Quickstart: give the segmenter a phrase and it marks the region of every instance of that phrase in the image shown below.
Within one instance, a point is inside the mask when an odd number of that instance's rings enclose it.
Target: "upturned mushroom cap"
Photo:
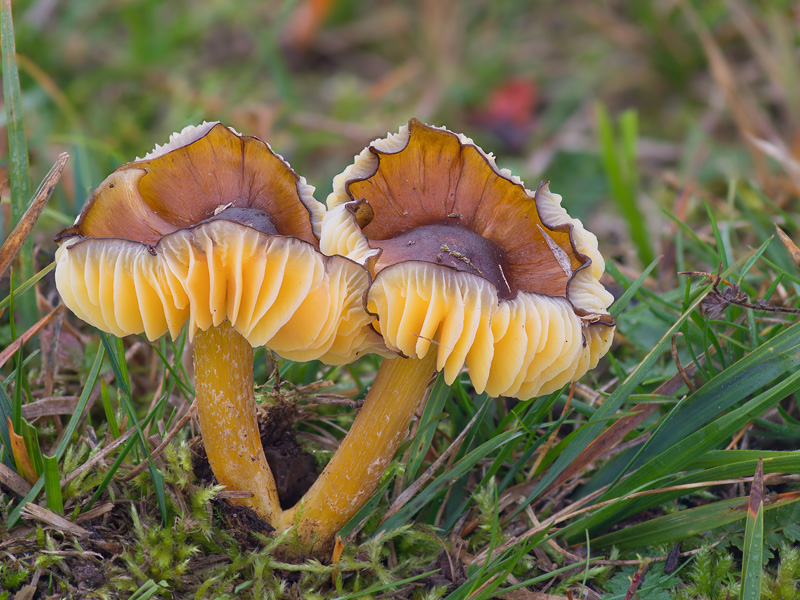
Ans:
[[[595,237],[561,207],[561,197],[550,192],[546,183],[533,192],[526,189],[518,177],[497,167],[494,160],[466,137],[412,120],[397,133],[371,143],[335,181],[322,229],[321,246],[324,253],[345,255],[367,266],[376,274],[368,295],[368,309],[379,317],[374,325],[383,336],[388,347],[407,356],[422,358],[435,345],[437,366],[451,383],[465,363],[476,390],[524,398],[553,391],[592,369],[611,344],[615,321],[606,310],[614,299],[598,281],[605,268]]]
[[[58,235],[56,283],[65,303],[77,316],[105,331],[121,336],[143,332],[153,341],[168,331],[175,338],[187,321],[190,335],[226,320],[254,346],[264,345],[293,360],[322,359],[333,364],[351,361],[357,354],[380,347],[378,337],[367,324],[372,318],[363,310],[363,296],[370,279],[366,269],[341,256],[327,257],[320,253],[318,239],[325,207],[313,198],[313,188],[263,141],[240,135],[219,123],[205,123],[173,135],[168,144],[114,171],[98,188],[75,223]]]

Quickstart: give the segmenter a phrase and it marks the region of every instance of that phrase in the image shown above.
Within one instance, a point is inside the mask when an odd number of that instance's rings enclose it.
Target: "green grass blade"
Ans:
[[[644,445],[624,453],[614,462],[604,467],[602,481],[597,479],[597,484],[590,482],[588,492],[611,480],[616,481],[627,472],[639,468],[646,460],[669,449],[684,439],[699,427],[711,421],[721,412],[737,404],[751,394],[781,377],[787,372],[795,370],[800,361],[797,355],[800,344],[800,324],[796,324],[776,336],[730,367],[709,380],[705,385],[675,406],[660,422]]]
[[[625,111],[619,119],[619,139],[616,138],[613,125],[606,109],[602,104],[597,104],[596,116],[601,157],[609,184],[611,195],[627,223],[630,236],[642,264],[650,264],[654,259],[654,253],[651,244],[651,238],[647,229],[646,221],[638,205],[638,172],[636,157],[636,144],[638,136],[638,118],[634,111]]]
[[[695,457],[713,448],[727,439],[747,423],[755,415],[763,413],[791,394],[800,390],[800,371],[797,371],[778,384],[754,398],[741,407],[726,414],[710,424],[698,430],[683,440],[647,462],[643,466],[609,490],[600,498],[610,498],[619,497],[620,501],[599,510],[594,514],[571,525],[569,539],[574,541],[581,536],[584,529],[601,528],[623,516],[621,509],[632,503],[636,504],[637,499],[623,500],[628,495],[636,491],[646,489],[673,473],[680,471]],[[624,514],[634,511],[630,508]]]
[[[8,427],[8,419],[12,417],[12,403],[4,387],[0,384],[0,440],[9,453],[10,452],[11,444],[11,440]]]
[[[3,95],[5,100],[6,122],[8,133],[8,143],[10,159],[9,174],[11,197],[11,214],[12,228],[21,220],[31,196],[27,141],[25,129],[19,77],[17,66],[11,0],[2,0],[0,4],[0,46],[2,51]],[[24,281],[33,276],[33,241],[29,237],[22,246],[18,255],[20,277]],[[28,302],[23,305],[21,311],[25,323],[29,326],[36,322],[38,312],[36,302]]]
[[[517,437],[523,435],[523,431],[516,430],[506,432],[483,443],[453,465],[451,469],[440,475],[402,508],[383,523],[376,532],[394,529],[404,524],[419,510],[423,507],[437,494],[456,481],[472,468],[477,462],[488,456],[497,449]]]
[[[418,477],[421,470],[423,461],[433,439],[436,429],[435,423],[441,418],[444,405],[450,393],[450,388],[444,381],[443,374],[440,372],[432,388],[419,423],[418,433],[411,446],[405,478],[405,488]]]
[[[616,318],[618,317],[633,298],[649,275],[657,265],[661,258],[657,258],[650,263],[641,274],[628,288],[612,305],[609,309],[609,313]],[[607,269],[612,276],[616,279],[618,283],[624,278],[612,261],[607,262]]]
[[[119,354],[121,346],[117,344],[111,345],[109,334],[100,333],[102,345],[106,350],[113,371],[121,391],[120,399],[128,415],[129,419],[137,429],[139,445],[148,462],[148,467],[153,483],[162,520],[166,524],[167,520],[166,503],[166,493],[162,474],[156,466],[149,449],[149,445],[140,422],[137,417],[131,399],[131,394],[127,374],[127,368],[124,364],[124,351]]]
[[[605,547],[614,546],[621,550],[626,550],[638,547],[672,543],[746,518],[749,500],[745,498],[734,498],[697,507],[642,522],[594,539],[592,543],[594,547]],[[800,492],[790,492],[773,497],[773,501],[763,507],[766,512],[800,501]]]
[[[37,477],[41,476],[44,470],[44,465],[43,456],[40,448],[37,431],[35,427],[23,420],[21,426],[21,434],[25,442],[26,449],[31,459]]]
[[[61,459],[82,416],[89,398],[96,382],[105,355],[104,348],[100,346],[78,402],[55,453],[56,459]],[[31,490],[15,508],[10,512],[7,525],[9,529],[19,521],[22,507],[29,502],[36,498],[44,486],[44,478],[40,477]]]
[[[150,579],[143,584],[131,595],[129,600],[148,600],[157,594],[169,590],[166,580],[163,580],[157,583]]]
[[[106,473],[94,492],[89,502],[84,506],[79,507],[82,512],[88,511],[102,495],[105,490],[111,482],[121,464],[130,452],[136,445],[139,441],[138,434],[126,442],[119,454]],[[146,418],[143,424],[145,427],[151,422],[157,411],[153,410]],[[163,400],[159,403],[167,401],[165,396]]]
[[[48,509],[58,514],[63,514],[63,501],[61,488],[60,484],[59,461],[56,456],[43,456],[44,480],[44,486],[47,502]]]
[[[742,582],[740,594],[740,600],[759,600],[761,596],[761,585],[764,548],[764,491],[762,462],[759,461],[751,487],[746,521],[744,543],[742,549]]]
[[[105,415],[111,432],[114,439],[117,439],[120,435],[120,431],[113,408],[111,405],[109,394],[105,381],[101,380],[101,400]]]
[[[55,261],[41,270],[32,277],[16,288],[14,294],[19,295],[23,294],[32,288],[42,278],[55,268]],[[12,300],[11,296],[9,296],[0,301],[0,310],[1,310],[9,306]]]
[[[717,415],[735,405],[752,393],[781,377],[786,373],[795,370],[800,364],[798,353],[800,346],[800,323],[796,323],[710,380],[671,412],[648,441],[642,458],[665,451],[684,438],[700,426],[711,421]]]
[[[395,588],[397,588],[421,579],[429,577],[439,572],[439,568],[434,570],[425,572],[411,577],[385,584],[372,587],[343,596],[337,596],[332,599],[335,600],[352,600],[366,596],[371,596],[378,593]]]
[[[718,264],[722,264],[724,269],[729,268],[728,254],[720,230],[713,212],[707,201],[704,199],[704,204],[709,221],[712,227],[717,248],[717,258]]]

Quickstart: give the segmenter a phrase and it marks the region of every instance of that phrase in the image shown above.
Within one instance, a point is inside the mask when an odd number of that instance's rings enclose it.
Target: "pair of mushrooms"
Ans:
[[[313,188],[265,143],[214,122],[187,128],[144,157],[116,169],[95,192],[74,225],[58,234],[56,282],[65,304],[84,321],[118,336],[143,333],[152,341],[169,332],[174,339],[185,325],[194,341],[195,381],[200,427],[212,469],[222,485],[254,494],[241,501],[281,532],[293,527],[300,542],[312,553],[328,548],[336,533],[370,497],[403,438],[433,374],[441,370],[450,384],[466,364],[475,391],[526,398],[556,390],[593,368],[612,342],[614,320],[606,311],[613,298],[598,281],[605,267],[595,237],[569,216],[545,184],[533,193],[466,137],[412,120],[397,133],[371,143],[339,177],[326,207],[313,198]],[[344,364],[369,351],[386,356],[352,428],[322,474],[296,506],[283,511],[259,438],[253,390],[253,347],[263,345],[289,360]]]

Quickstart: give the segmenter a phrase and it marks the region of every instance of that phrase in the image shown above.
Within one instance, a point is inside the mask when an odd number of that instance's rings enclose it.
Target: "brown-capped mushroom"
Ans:
[[[275,484],[259,440],[253,382],[253,347],[263,345],[292,360],[321,359],[334,365],[348,362],[380,341],[368,325],[371,318],[363,309],[363,295],[370,277],[363,267],[341,256],[327,257],[320,253],[318,239],[325,207],[313,198],[313,189],[262,141],[241,135],[218,123],[205,123],[173,135],[168,144],[114,171],[98,188],[75,223],[57,236],[56,283],[65,304],[79,317],[102,330],[120,336],[144,332],[151,341],[169,332],[174,339],[185,325],[194,341],[195,379],[200,426],[211,467],[220,482],[230,489],[250,491],[254,496],[238,503],[254,508],[263,519],[276,524],[280,510]]]
[[[335,181],[322,229],[321,247],[325,253],[345,255],[367,266],[375,275],[368,294],[368,309],[379,317],[375,323],[388,347],[406,358],[385,359],[350,432],[325,470],[297,507],[283,516],[294,521],[300,540],[322,549],[374,492],[386,466],[396,451],[433,374],[440,369],[450,384],[466,364],[475,391],[526,398],[555,391],[592,369],[611,344],[615,322],[607,310],[613,298],[598,281],[605,267],[594,236],[560,206],[561,199],[543,184],[534,192],[526,190],[519,178],[496,166],[495,161],[466,137],[413,120],[398,133],[371,143]]]

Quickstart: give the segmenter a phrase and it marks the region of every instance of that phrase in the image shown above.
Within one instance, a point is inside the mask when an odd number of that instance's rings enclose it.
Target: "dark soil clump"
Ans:
[[[259,411],[258,422],[262,445],[269,465],[275,479],[281,508],[288,509],[299,501],[317,478],[318,470],[315,458],[301,447],[296,438],[296,433],[292,426],[296,419],[297,411],[293,405],[280,405]],[[206,453],[200,438],[196,438],[197,442],[192,444],[193,470],[200,480],[208,482],[216,482],[208,461]]]

